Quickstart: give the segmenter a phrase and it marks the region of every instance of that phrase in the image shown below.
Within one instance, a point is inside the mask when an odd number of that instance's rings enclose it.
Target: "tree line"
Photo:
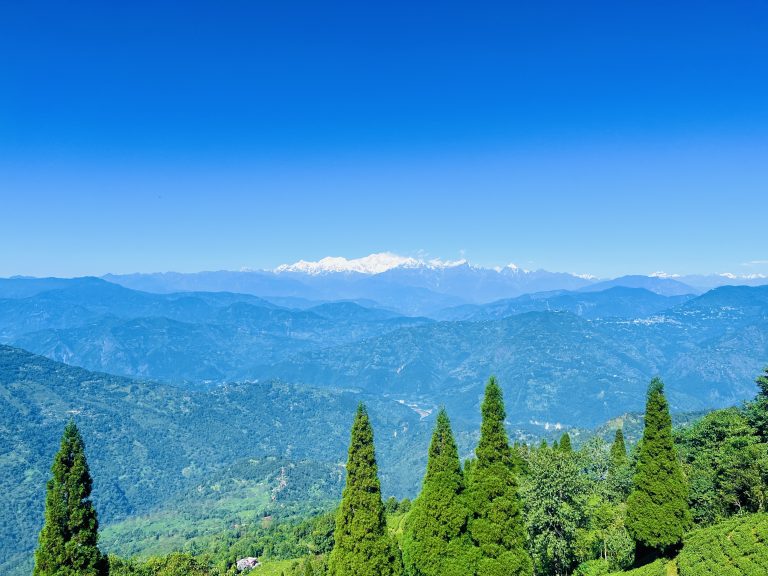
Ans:
[[[760,390],[755,400],[744,407],[715,411],[683,430],[674,432],[662,381],[655,377],[648,387],[642,439],[628,452],[622,429],[618,428],[610,446],[595,436],[575,449],[567,432],[551,445],[510,444],[505,428],[505,411],[501,388],[495,378],[488,380],[482,404],[480,437],[472,458],[462,464],[446,410],[439,410],[429,448],[426,472],[419,497],[401,507],[382,499],[374,446],[374,432],[364,404],[358,406],[351,429],[345,484],[327,554],[307,558],[292,570],[298,576],[561,576],[597,576],[675,556],[692,528],[711,524],[735,514],[764,511],[768,500],[768,370],[756,380]],[[97,549],[98,523],[90,498],[91,481],[79,432],[72,421],[66,427],[47,488],[45,524],[41,532],[35,558],[34,576],[106,576],[111,562]],[[185,573],[214,574],[191,559],[175,558]],[[402,515],[402,531],[396,534],[387,525],[388,511]],[[119,560],[113,559],[113,574],[127,574]]]

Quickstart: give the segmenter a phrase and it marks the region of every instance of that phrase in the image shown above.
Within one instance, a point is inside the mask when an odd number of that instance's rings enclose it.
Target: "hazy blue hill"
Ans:
[[[428,319],[404,317],[390,311],[365,308],[351,302],[326,304],[311,310],[299,310],[280,307],[254,296],[229,293],[189,293],[155,294],[133,290],[98,279],[85,279],[62,288],[47,291],[23,298],[0,300],[0,339],[61,361],[118,374],[179,381],[212,380],[216,381],[258,377],[257,368],[301,351],[342,344],[384,333],[401,327],[422,324]]]
[[[266,298],[294,298],[319,301],[328,300],[351,300],[368,299],[405,314],[420,315],[446,307],[463,303],[463,299],[439,293],[420,286],[411,286],[370,275],[353,273],[315,276],[292,273],[277,274],[265,271],[218,271],[189,274],[169,273],[122,275],[105,275],[104,279],[135,290],[160,293],[198,291],[224,291],[254,295]]]
[[[400,317],[366,322],[332,320],[307,311],[291,311],[280,309],[266,309],[245,304],[235,304],[219,310],[212,323],[186,323],[162,317],[138,318],[127,320],[104,316],[95,322],[74,328],[45,330],[28,333],[12,339],[13,344],[60,361],[123,375],[155,378],[173,381],[252,379],[263,375],[262,367],[284,359],[299,352],[345,343],[396,329],[401,326],[418,325],[427,321]]]
[[[431,407],[445,401],[461,415],[476,415],[477,386],[495,371],[510,397],[510,413],[517,421],[559,421],[574,425],[591,425],[616,415],[617,403],[625,410],[641,409],[642,390],[651,376],[662,374],[667,381],[675,410],[687,411],[736,403],[753,394],[752,378],[768,357],[768,287],[722,287],[697,297],[660,295],[644,289],[616,287],[600,292],[559,292],[529,295],[460,311],[474,320],[438,322],[347,302],[328,303],[302,310],[283,308],[248,295],[206,293],[150,294],[91,279],[84,285],[48,291],[26,298],[0,300],[0,339],[61,361],[118,374],[191,384],[277,378],[317,386],[339,386],[401,395],[404,400]]]
[[[491,320],[532,311],[567,311],[586,318],[641,318],[674,307],[691,299],[693,295],[671,296],[664,296],[642,288],[632,288],[616,286],[600,292],[568,292],[564,291],[546,292],[524,295],[516,298],[501,300],[483,305],[469,305],[443,310],[436,316],[443,320]]]
[[[585,292],[598,291],[602,291],[613,287],[620,286],[632,288],[642,288],[666,296],[677,296],[691,294],[698,294],[700,290],[672,278],[637,275],[628,275],[609,280],[598,282],[580,289]]]
[[[17,276],[9,278],[0,278],[0,298],[25,298],[43,292],[79,285],[85,285],[95,282],[102,282],[98,278],[88,277],[75,278],[71,279],[50,277],[46,278],[26,277]]]
[[[0,572],[6,574],[28,573],[30,558],[42,520],[45,481],[65,422],[73,416],[85,437],[94,483],[94,497],[105,527],[131,515],[148,514],[164,508],[166,515],[197,510],[201,494],[226,502],[219,514],[276,505],[294,499],[322,500],[339,496],[343,474],[338,464],[345,460],[349,425],[359,399],[367,402],[378,433],[382,481],[386,494],[413,495],[424,467],[423,457],[429,436],[429,426],[415,412],[397,402],[348,392],[311,389],[276,383],[227,385],[205,393],[192,392],[154,382],[141,382],[67,366],[15,348],[0,345],[0,442],[5,446],[0,457]]]
[[[260,271],[207,271],[196,273],[178,273],[174,272],[156,273],[142,273],[118,275],[108,274],[102,278],[135,290],[160,293],[200,291],[211,292],[228,292],[250,294],[260,296],[293,296],[313,299],[309,287],[294,279],[277,277],[272,273]]]
[[[763,314],[768,306],[768,286],[747,287],[741,286],[723,286],[711,290],[692,300],[685,306],[681,307],[681,311],[698,311],[703,314],[716,314],[720,316],[727,315],[732,318],[739,314],[746,317]]]
[[[309,353],[275,365],[269,374],[314,385],[357,386],[364,390],[384,390],[411,398],[444,402],[458,414],[469,418],[476,415],[484,377],[493,371],[504,387],[510,422],[521,423],[533,419],[586,424],[604,420],[615,414],[616,407],[630,400],[632,408],[641,408],[642,391],[647,384],[647,366],[631,357],[631,344],[613,338],[599,327],[570,313],[532,312],[492,322],[446,322],[406,329],[347,346]],[[680,399],[684,405],[701,405],[695,396],[684,394]]]
[[[525,271],[515,268],[506,268],[499,270],[476,267],[465,264],[448,266],[432,266],[398,267],[376,274],[367,274],[349,271],[312,274],[298,271],[254,271],[234,272],[222,271],[191,274],[168,273],[156,274],[106,275],[105,279],[135,289],[153,292],[174,292],[196,290],[216,291],[221,290],[253,294],[267,298],[294,298],[314,300],[349,300],[368,299],[403,313],[413,315],[428,315],[441,309],[470,302],[485,302],[541,290],[569,289],[573,290],[589,285],[592,281],[569,274],[544,271]]]
[[[532,312],[484,322],[445,322],[403,329],[353,344],[298,355],[269,369],[267,373],[314,385],[358,386],[365,390],[389,390],[416,399],[435,402],[437,396],[460,414],[474,413],[483,375],[494,371],[504,385],[511,421],[520,422],[533,418],[544,421],[558,421],[574,425],[591,425],[614,416],[619,405],[625,410],[641,410],[644,388],[651,377],[663,374],[674,410],[688,411],[737,403],[754,395],[753,379],[768,357],[768,305],[761,305],[764,288],[741,287],[727,290],[721,295],[699,297],[662,313],[641,318],[590,320],[565,312]],[[750,303],[744,306],[731,305],[730,301]]]
[[[383,321],[401,317],[397,313],[389,310],[378,308],[368,308],[353,302],[342,302],[325,303],[308,309],[319,316],[333,320],[342,320]]]
[[[547,290],[573,290],[590,285],[592,281],[569,274],[549,272],[544,270],[530,271],[507,267],[500,270],[477,267],[465,263],[460,265],[436,268],[415,267],[411,268],[395,268],[372,277],[369,282],[397,284],[424,288],[434,292],[451,296],[455,298],[471,302],[487,302],[506,297]]]

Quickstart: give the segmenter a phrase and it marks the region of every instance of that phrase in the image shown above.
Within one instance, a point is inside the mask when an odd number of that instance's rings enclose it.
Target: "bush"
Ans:
[[[605,560],[599,559],[597,560],[591,560],[580,564],[572,576],[606,576],[609,572],[609,563]]]

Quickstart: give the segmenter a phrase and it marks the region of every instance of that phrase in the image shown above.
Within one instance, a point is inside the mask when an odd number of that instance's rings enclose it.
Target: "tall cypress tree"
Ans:
[[[684,533],[693,525],[687,500],[688,486],[677,458],[673,441],[671,419],[661,380],[655,377],[649,386],[645,417],[645,426],[636,470],[633,480],[633,488],[627,503],[627,527],[638,546],[638,560],[671,553],[681,544]]]
[[[618,428],[616,431],[613,443],[610,452],[610,464],[612,468],[617,468],[626,464],[627,462],[627,455],[625,442],[622,428]]]
[[[377,472],[372,429],[365,407],[360,403],[352,427],[347,466],[346,484],[337,516],[334,534],[334,547],[330,555],[329,568],[331,576],[399,576],[402,572],[402,563],[397,549],[387,532],[385,515]]]
[[[518,483],[513,458],[504,426],[505,412],[501,390],[495,379],[491,377],[486,387],[482,410],[481,438],[475,452],[476,458],[469,481],[468,489],[471,511],[469,530],[473,543],[479,550],[480,558],[477,564],[476,573],[483,576],[514,576],[531,575],[533,571],[531,558],[526,550],[526,536],[522,513],[522,505],[518,492]]]
[[[605,487],[607,489],[605,494],[608,499],[614,502],[624,502],[631,491],[633,486],[632,473],[631,467],[627,456],[626,445],[624,439],[623,430],[620,428],[616,431],[613,443],[610,450]]]
[[[469,511],[464,498],[464,481],[457,448],[447,414],[443,408],[438,414],[429,450],[427,469],[421,493],[413,505],[411,512],[406,521],[402,544],[405,570],[409,576],[465,576],[472,573],[474,548],[471,544],[467,530]]]
[[[558,448],[563,452],[569,453],[573,452],[570,435],[566,432],[561,436]]]
[[[98,532],[97,514],[90,499],[92,481],[85,455],[83,440],[74,422],[70,421],[65,428],[59,449],[52,466],[52,476],[47,485],[45,522],[40,534],[38,548],[35,554],[34,576],[105,576],[108,572],[108,562],[97,546]]]

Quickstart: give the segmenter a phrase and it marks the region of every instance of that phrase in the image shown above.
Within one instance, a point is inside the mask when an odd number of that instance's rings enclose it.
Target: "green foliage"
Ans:
[[[52,476],[47,485],[45,523],[40,534],[38,548],[35,554],[34,576],[102,576],[108,574],[108,561],[98,548],[98,522],[96,512],[90,499],[92,482],[86,458],[83,440],[74,422],[70,421],[65,428],[59,450],[55,457],[51,470]]]
[[[422,490],[406,521],[402,544],[404,565],[408,576],[461,576],[472,574],[477,561],[477,549],[473,547],[467,531],[469,512],[464,492],[465,486],[457,448],[446,411],[442,408],[438,414],[430,447],[427,468]]]
[[[365,406],[359,404],[352,428],[347,467],[347,478],[336,520],[334,544],[329,563],[329,571],[332,576],[398,576],[403,572],[399,552],[386,530],[386,523],[377,470],[372,429]]]
[[[610,452],[612,468],[619,468],[627,463],[627,452],[622,428],[618,428],[616,431],[614,440]]]
[[[757,512],[765,510],[768,496],[768,445],[764,443],[751,425],[748,416],[737,408],[714,411],[680,433],[680,444],[690,485],[690,499],[693,517],[697,524],[707,525],[740,512]]]
[[[579,565],[572,575],[574,576],[605,576],[610,572],[608,561],[601,559],[596,559],[587,561]]]
[[[224,574],[205,561],[187,554],[175,553],[164,557],[152,557],[145,561],[127,560],[113,556],[109,557],[109,576],[219,576]]]
[[[756,430],[763,442],[768,442],[768,366],[761,375],[757,377],[756,382],[759,390],[757,396],[753,402],[748,405],[747,412],[751,424]]]
[[[597,492],[593,492],[587,500],[584,511],[586,520],[583,527],[577,531],[575,546],[577,559],[581,561],[588,561],[596,558],[602,560],[605,564],[607,571],[625,568],[633,564],[635,548],[634,543],[626,527],[626,505],[622,503],[615,503],[607,500]]]
[[[573,450],[570,435],[566,432],[561,436],[558,447],[560,451],[567,452],[572,452]]]
[[[560,448],[541,448],[531,452],[528,463],[529,471],[524,487],[525,511],[531,551],[535,568],[537,574],[561,574],[570,573],[577,563],[577,536],[585,521],[585,501],[588,489],[586,477],[581,474],[576,456],[572,451],[564,451]]]
[[[469,533],[480,554],[477,573],[484,576],[508,576],[527,575],[532,573],[532,561],[526,550],[525,528],[514,461],[504,426],[505,412],[501,389],[492,376],[487,384],[481,410],[482,414],[481,435],[476,451],[476,459],[472,465],[468,480],[468,501],[472,512],[469,523]]]
[[[645,426],[636,470],[633,481],[634,487],[628,499],[627,524],[630,533],[641,548],[648,549],[650,553],[668,553],[681,543],[684,534],[691,526],[692,521],[688,503],[688,486],[677,458],[672,435],[672,426],[667,402],[663,392],[663,384],[660,379],[654,378],[649,386],[645,418]]]
[[[633,472],[631,464],[627,456],[626,447],[622,428],[617,428],[615,435],[610,451],[610,461],[606,478],[607,497],[616,502],[623,502],[631,492],[633,482],[632,479]]]
[[[650,563],[635,569],[622,572],[611,573],[609,576],[676,576],[676,572],[674,567],[674,563],[670,563],[667,559],[661,558]]]
[[[684,546],[677,560],[679,576],[763,576],[768,573],[768,514],[755,514],[753,515],[741,515],[711,527],[693,531],[686,537]]]
[[[337,463],[345,460],[349,431],[343,420],[356,406],[362,395],[351,391],[320,390],[276,382],[242,383],[218,387],[207,392],[191,391],[157,382],[142,382],[72,367],[10,347],[0,345],[0,443],[7,448],[0,456],[0,574],[19,576],[32,573],[32,557],[43,522],[45,493],[44,486],[61,434],[71,414],[82,414],[77,423],[88,444],[88,462],[94,481],[92,496],[103,531],[100,538],[101,549],[121,556],[159,554],[187,548],[190,541],[209,540],[234,526],[250,525],[264,515],[280,516],[287,507],[302,514],[336,505],[344,484],[343,468]],[[387,494],[414,495],[427,457],[420,447],[428,443],[430,425],[411,409],[388,399],[367,397],[372,420],[384,439],[378,450],[382,485]]]

